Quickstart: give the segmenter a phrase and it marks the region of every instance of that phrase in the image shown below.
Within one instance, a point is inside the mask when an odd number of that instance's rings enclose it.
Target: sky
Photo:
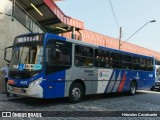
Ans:
[[[155,51],[160,52],[160,13],[159,15],[160,9],[160,0],[111,0],[112,5],[117,19],[118,25],[117,24],[114,17],[109,0],[66,0],[57,2],[56,3],[66,15],[82,21],[84,22],[85,29],[91,30],[104,35],[115,38],[119,38],[119,27],[122,27],[122,39],[123,41],[127,40],[130,36],[143,26],[147,22],[152,20],[156,20],[156,22],[148,24],[132,37],[128,40],[128,42],[147,48],[151,49]]]

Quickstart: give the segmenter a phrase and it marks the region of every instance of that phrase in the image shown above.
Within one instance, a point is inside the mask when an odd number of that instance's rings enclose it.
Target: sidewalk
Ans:
[[[10,98],[9,96],[8,98],[6,94],[0,94],[0,102],[5,102],[11,100],[19,99],[23,97],[21,96],[14,97],[13,94],[10,94]]]

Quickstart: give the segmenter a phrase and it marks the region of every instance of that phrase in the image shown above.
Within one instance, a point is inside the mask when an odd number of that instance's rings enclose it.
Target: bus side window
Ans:
[[[139,70],[140,69],[139,58],[137,57],[132,57],[133,67],[132,69],[135,70]]]
[[[53,63],[59,65],[57,64],[61,64],[61,58],[60,60],[61,51],[58,49],[57,48],[55,52],[56,54],[54,57]]]
[[[50,40],[47,42],[46,53],[46,60],[47,70],[46,72],[47,74],[55,72],[62,70],[69,69],[71,66],[71,58],[72,48],[72,44],[68,42],[64,41],[54,40]]]
[[[122,69],[122,54],[114,52],[111,52],[112,62],[112,68]]]
[[[46,60],[47,64],[52,64],[53,59],[52,61],[53,58],[52,55],[53,54],[52,51],[52,46],[50,45],[48,45],[46,49]]]
[[[140,58],[140,70],[147,70],[147,61],[145,60],[148,60],[144,58]]]
[[[95,52],[95,57],[96,55],[95,62],[95,67],[101,67],[102,66],[101,63],[101,58],[102,60],[101,56],[102,56],[101,50],[96,49]]]
[[[96,56],[95,63],[96,68],[97,67],[101,67],[101,57],[100,56]]]
[[[128,55],[123,55],[123,68],[126,69],[132,69],[132,56]]]
[[[75,66],[81,66],[80,63],[80,58],[79,57],[75,57]]]
[[[149,71],[153,71],[153,60],[149,59],[147,61],[147,67]],[[157,70],[158,70],[158,69],[157,68]]]
[[[95,67],[109,68],[109,52],[108,51],[96,49],[95,52],[95,57],[96,55],[95,62]]]
[[[88,47],[79,45],[75,45],[75,65],[76,67],[80,66],[87,67],[93,67],[94,64],[93,59],[93,48]]]
[[[108,68],[110,67],[109,62],[109,58],[108,55],[105,59],[106,63],[105,62],[105,67]]]
[[[113,65],[112,64],[112,60],[113,60],[111,56],[110,58],[110,67],[111,69]]]

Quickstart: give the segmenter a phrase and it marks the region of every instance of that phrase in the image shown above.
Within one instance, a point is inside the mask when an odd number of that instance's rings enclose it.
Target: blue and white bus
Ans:
[[[40,98],[53,98],[68,97],[70,101],[74,103],[81,101],[85,95],[128,91],[132,95],[134,95],[138,89],[142,89],[151,88],[154,84],[155,79],[154,64],[154,58],[152,57],[127,52],[118,50],[96,45],[91,44],[76,40],[70,39],[60,36],[53,34],[46,33],[42,34],[37,34],[32,33],[28,34],[22,35],[16,37],[14,41],[12,59],[11,57],[9,72],[8,88],[8,92],[13,93],[19,95]]]

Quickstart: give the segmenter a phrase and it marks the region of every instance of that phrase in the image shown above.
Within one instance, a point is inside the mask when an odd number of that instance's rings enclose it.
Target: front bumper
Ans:
[[[154,89],[160,89],[160,86],[154,86]]]
[[[155,84],[154,88],[156,89],[160,89],[160,82],[155,82]]]
[[[7,87],[8,92],[11,93],[23,96],[32,97],[39,98],[43,98],[43,88],[39,85],[37,85],[32,87],[24,88],[16,87],[9,85]]]

